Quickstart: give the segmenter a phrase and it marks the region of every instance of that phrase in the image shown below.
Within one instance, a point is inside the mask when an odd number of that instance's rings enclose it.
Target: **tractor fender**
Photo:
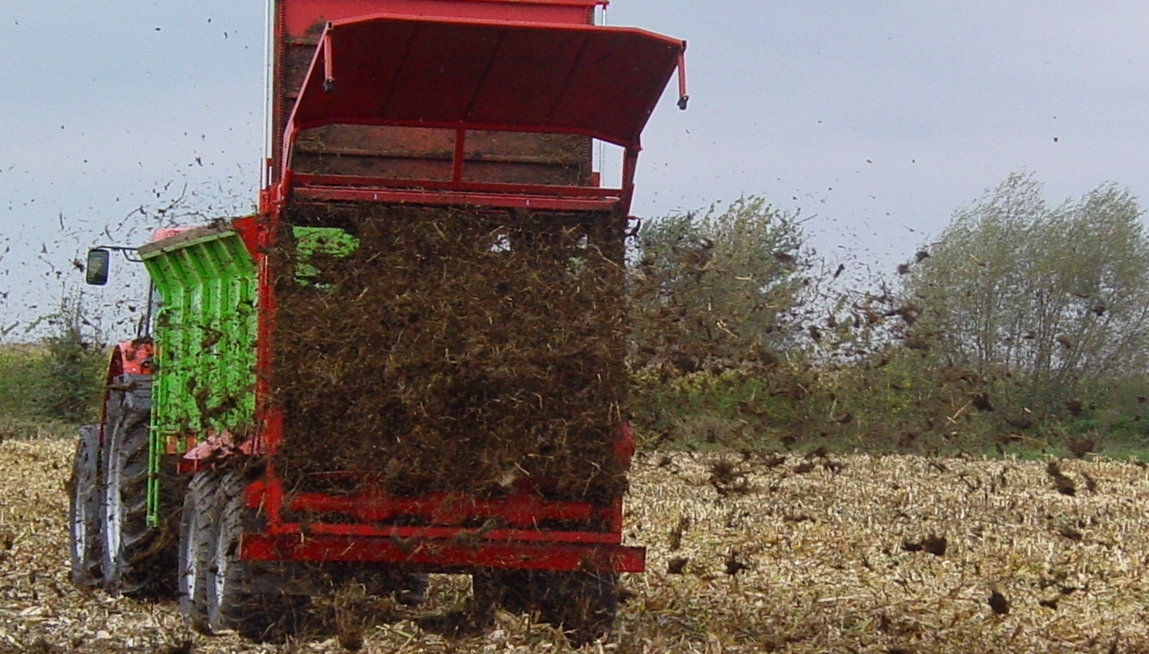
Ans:
[[[150,336],[122,341],[114,346],[110,358],[105,383],[104,397],[101,405],[100,426],[100,444],[104,442],[104,427],[107,421],[108,405],[113,391],[132,390],[140,376],[151,375],[154,370],[153,356],[154,352],[154,344]],[[147,393],[150,395],[150,385]]]
[[[122,341],[114,347],[110,363],[107,381],[109,385],[116,383],[118,378],[125,374],[151,374],[154,370],[154,344],[150,336]]]

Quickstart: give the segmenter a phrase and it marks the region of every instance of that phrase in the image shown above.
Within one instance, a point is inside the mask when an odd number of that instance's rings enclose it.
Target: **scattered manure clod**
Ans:
[[[1046,467],[1046,472],[1052,478],[1056,491],[1064,495],[1075,496],[1077,491],[1076,485],[1073,480],[1063,473],[1059,464],[1055,461],[1049,461]]]
[[[948,541],[946,537],[932,534],[919,541],[903,540],[902,550],[909,552],[915,552],[924,551],[939,557],[945,555],[948,547]]]

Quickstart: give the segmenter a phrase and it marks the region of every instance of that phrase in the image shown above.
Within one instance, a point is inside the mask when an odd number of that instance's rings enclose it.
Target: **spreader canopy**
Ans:
[[[638,147],[641,132],[683,54],[685,42],[637,29],[587,25],[444,19],[390,15],[375,16],[329,23],[307,74],[285,135],[289,142],[299,130],[331,124],[353,124],[443,127],[582,134],[629,148]]]

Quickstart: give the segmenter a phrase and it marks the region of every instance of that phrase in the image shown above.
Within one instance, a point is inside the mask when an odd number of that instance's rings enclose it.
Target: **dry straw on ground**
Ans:
[[[1056,480],[1043,462],[853,456],[751,458],[647,453],[632,474],[627,541],[649,545],[648,573],[623,579],[627,595],[613,640],[586,646],[587,652],[927,652],[1149,652],[1149,542],[1143,522],[1149,494],[1149,472],[1143,466],[1109,460],[1061,461]],[[230,635],[207,638],[186,631],[173,602],[143,602],[74,590],[67,582],[66,495],[64,491],[71,445],[65,442],[7,440],[0,451],[0,652],[340,652],[329,602],[318,603],[316,627],[299,640],[283,646],[253,645]],[[468,586],[462,577],[435,577],[429,604],[411,610],[382,600],[370,605],[374,617],[363,630],[363,652],[560,652],[568,650],[561,635],[524,617],[501,614],[485,634],[444,635],[453,612],[464,605]]]

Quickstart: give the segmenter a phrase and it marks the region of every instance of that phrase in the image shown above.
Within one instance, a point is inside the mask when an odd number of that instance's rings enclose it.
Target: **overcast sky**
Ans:
[[[1083,195],[1103,182],[1114,181],[1144,199],[1149,193],[1149,2],[904,1],[900,2],[614,0],[604,18],[611,25],[634,25],[686,39],[690,108],[680,113],[669,92],[645,131],[634,214],[650,217],[755,193],[810,218],[805,227],[820,254],[889,271],[943,229],[952,213],[1016,170],[1029,171],[1044,184],[1051,203]],[[22,325],[55,308],[63,291],[83,286],[73,264],[91,244],[140,244],[160,222],[191,222],[251,210],[263,148],[264,3],[259,0],[138,1],[6,0],[0,31],[6,50],[0,70],[0,329],[10,341],[28,337]],[[132,266],[119,265],[109,288],[84,290],[87,298],[113,297]]]

